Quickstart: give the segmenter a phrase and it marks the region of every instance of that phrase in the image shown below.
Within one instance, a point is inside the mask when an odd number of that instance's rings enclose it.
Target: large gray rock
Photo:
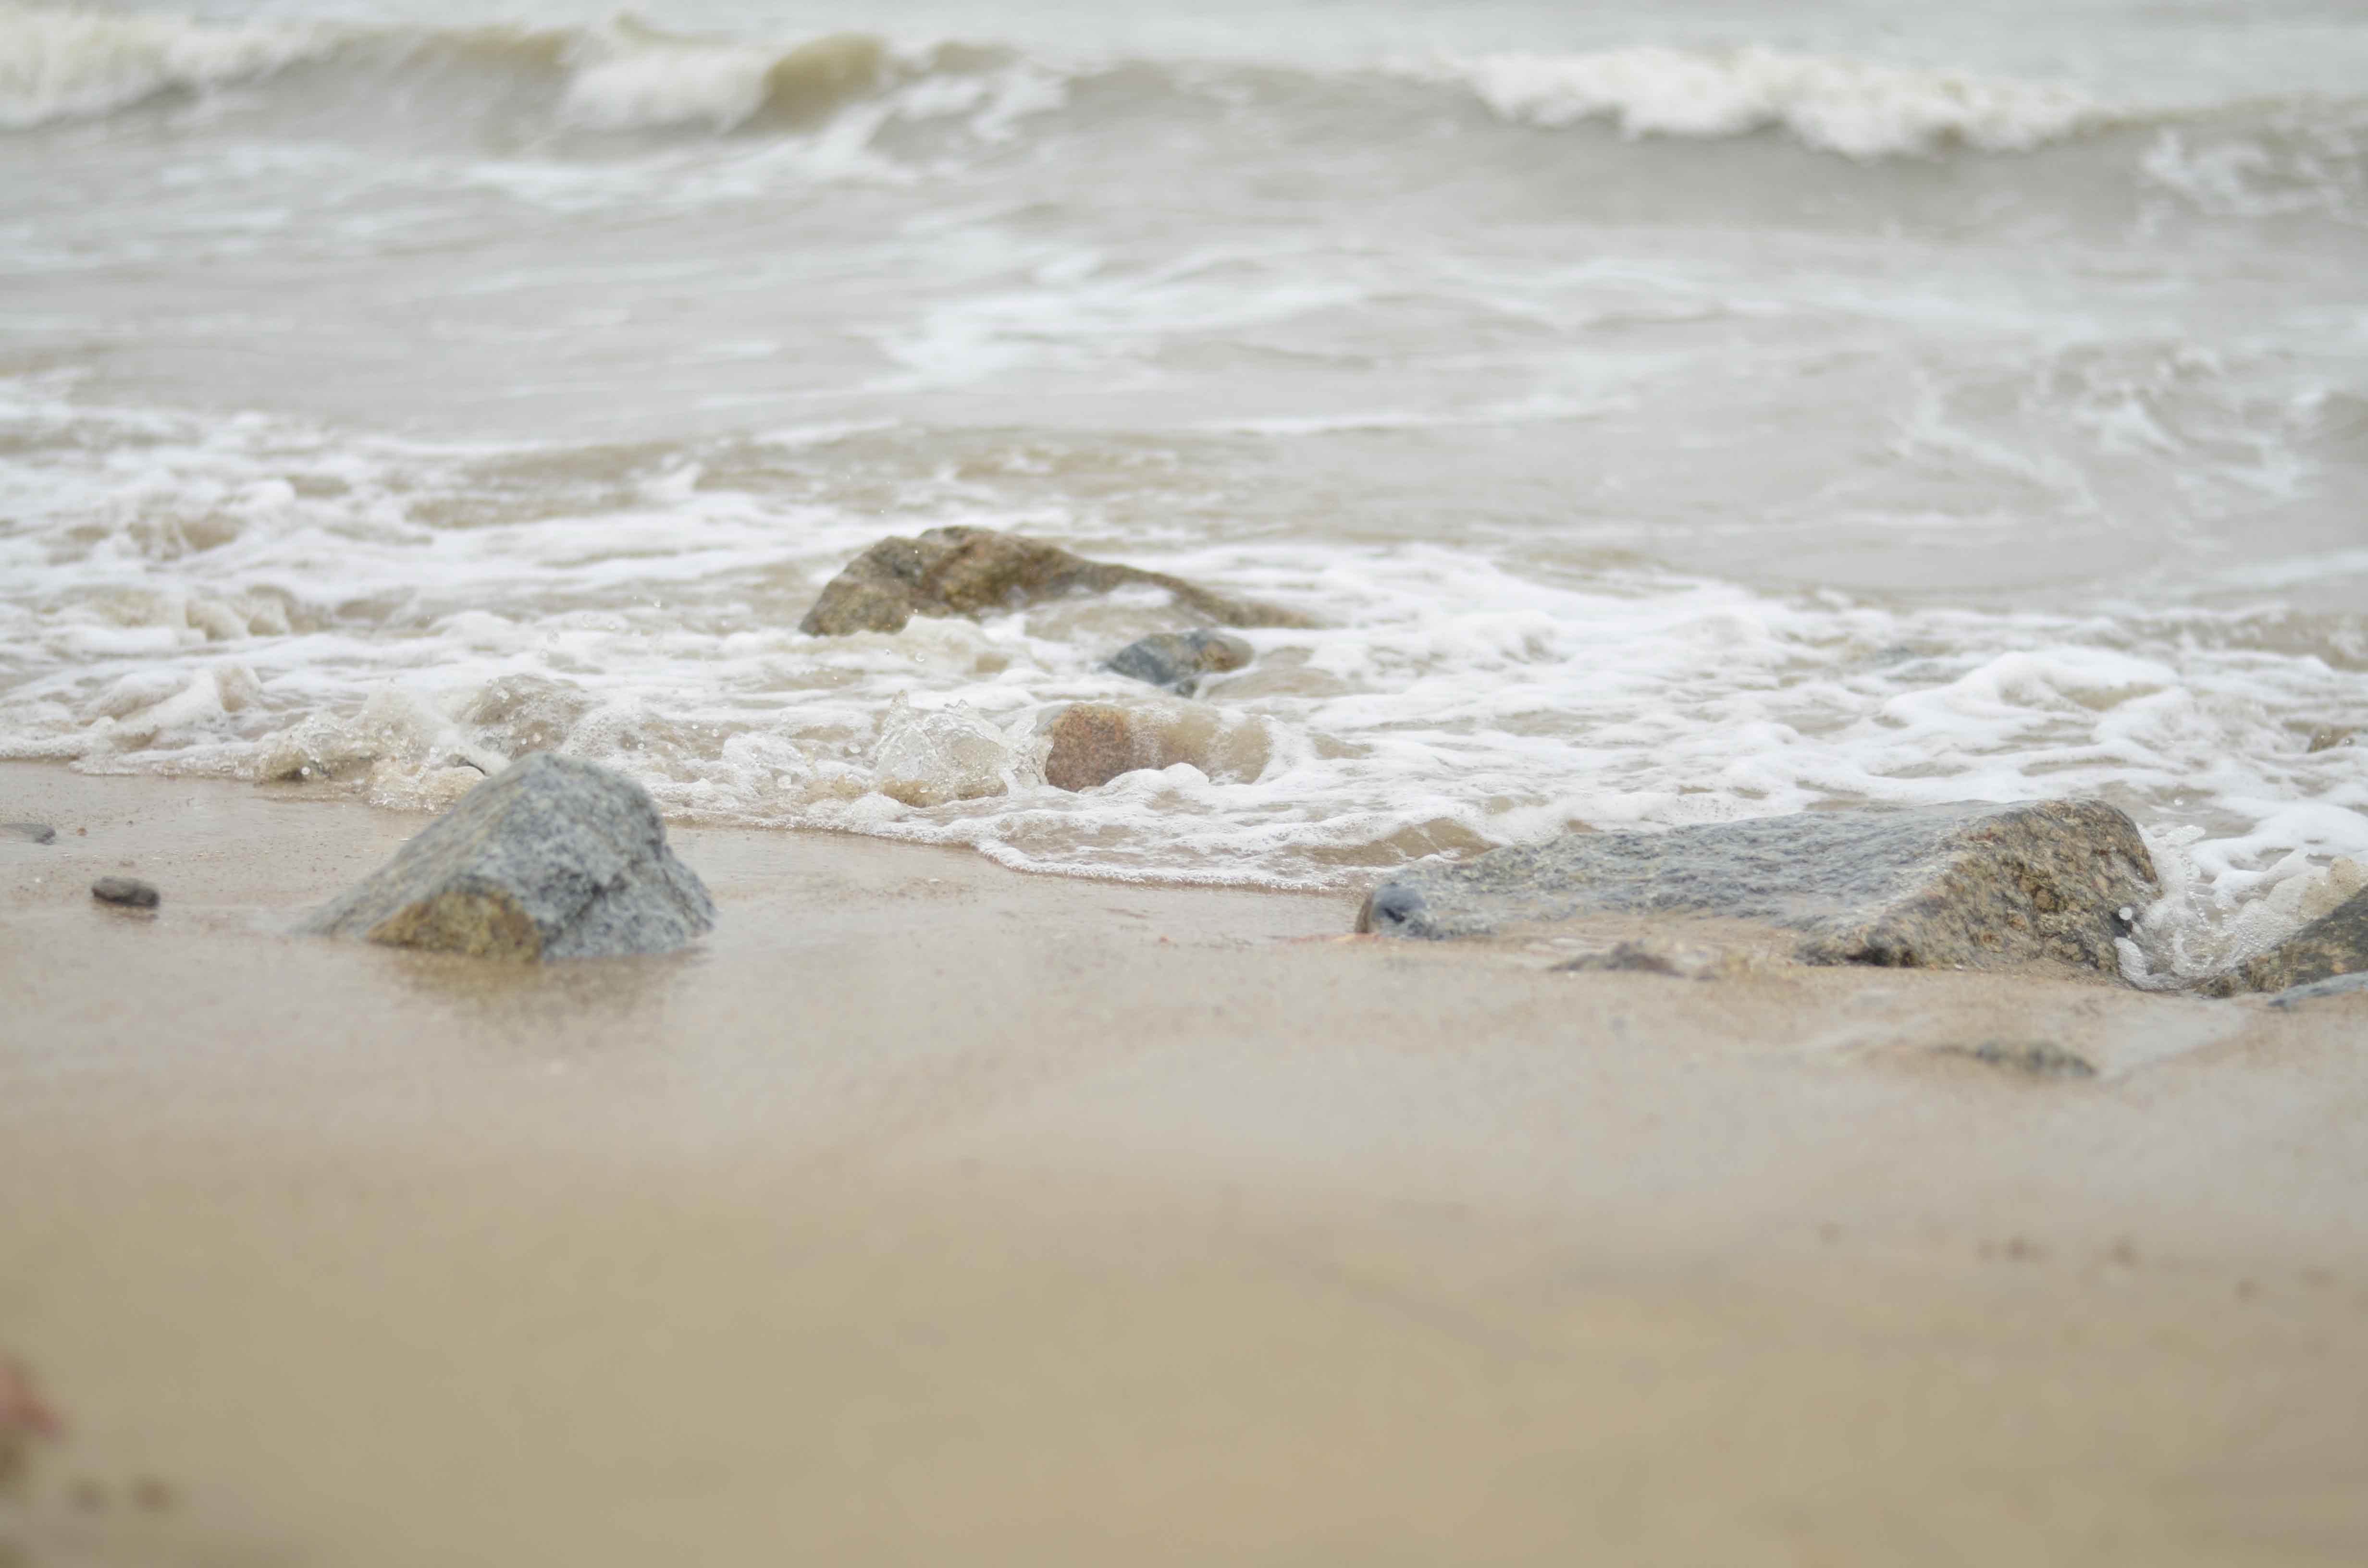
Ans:
[[[703,884],[668,850],[662,821],[645,790],[620,775],[587,763],[536,753],[475,788],[373,874],[302,923],[301,931],[520,961],[669,951],[683,947],[713,926],[714,909]]]
[[[1020,608],[1058,597],[1143,585],[1166,589],[1179,607],[1217,624],[1244,627],[1299,626],[1309,622],[1295,612],[1217,592],[1164,574],[1086,559],[1043,540],[977,528],[951,526],[928,529],[916,538],[889,537],[868,550],[828,583],[800,625],[803,631],[816,635],[899,631],[914,614],[939,617],[973,616]]]
[[[2239,964],[2233,971],[2214,978],[2202,987],[2207,994],[2225,996],[2245,992],[2279,992],[2368,970],[2368,892],[2362,892],[2274,947]]]
[[[1461,864],[1419,864],[1384,882],[1365,903],[1357,929],[1384,935],[1432,938],[1486,936],[1599,912],[1693,913],[1770,923],[1802,932],[1796,953],[1804,962],[1987,967],[2048,959],[2116,973],[2116,938],[2127,929],[2121,911],[2142,906],[2157,894],[2151,859],[2135,826],[2123,812],[2095,801],[2050,801],[1822,812],[1653,833],[1570,834],[1539,846],[1499,848]]]

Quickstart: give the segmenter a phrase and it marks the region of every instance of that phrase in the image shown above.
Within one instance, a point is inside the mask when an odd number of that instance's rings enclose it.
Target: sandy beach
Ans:
[[[1544,947],[1346,941],[1353,899],[1020,877],[967,853],[824,835],[677,828],[674,844],[717,897],[719,927],[688,954],[518,969],[283,935],[296,916],[376,864],[427,820],[285,790],[0,767],[0,817],[52,823],[56,844],[0,843],[0,1333],[71,1423],[0,1515],[11,1563],[1260,1562],[2349,1562],[2368,1549],[2368,995],[2293,1009],[2158,996],[2067,977],[1770,968],[1720,981],[1552,972]],[[2093,1075],[2035,1075],[1972,1053],[2040,1042],[2080,1057]],[[164,890],[154,916],[96,905],[91,879],[128,869]]]

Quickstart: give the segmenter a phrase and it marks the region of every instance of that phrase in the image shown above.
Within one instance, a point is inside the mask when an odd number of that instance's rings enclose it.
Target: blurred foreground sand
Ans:
[[[0,1562],[217,1564],[1918,1562],[2355,1562],[2368,1559],[2368,994],[2296,1010],[2149,996],[2061,977],[1786,970],[1716,981],[1548,972],[1543,950],[1336,942],[1355,900],[1023,879],[968,854],[818,835],[677,830],[723,913],[703,948],[674,958],[520,971],[280,936],[295,915],[373,866],[423,820],[225,784],[94,777],[0,765],[0,817],[54,823],[57,845],[0,844],[0,1343],[32,1367],[74,1428],[0,1510]],[[2039,1041],[2080,1054],[2097,1076],[2032,1078],[1961,1053]],[[154,917],[95,906],[90,879],[128,868],[165,890]]]

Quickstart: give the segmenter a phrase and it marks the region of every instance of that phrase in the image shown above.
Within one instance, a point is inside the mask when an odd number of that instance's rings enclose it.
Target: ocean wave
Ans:
[[[1396,113],[1395,93],[1411,80],[1440,89],[1442,109],[1474,99],[1508,122],[1552,130],[1600,121],[1631,137],[1733,138],[1777,130],[1811,147],[1864,159],[1957,147],[2014,153],[2149,116],[2099,104],[2072,87],[1749,47],[1718,51],[1646,46],[1561,55],[1509,54],[1399,62],[1383,68],[1331,70],[1180,61],[1044,61],[995,43],[905,46],[860,32],[788,41],[680,36],[626,16],[591,28],[425,29],[317,23],[212,24],[163,15],[125,16],[0,0],[0,127],[17,130],[112,114],[174,95],[258,87],[301,65],[368,68],[383,92],[387,70],[492,76],[548,92],[555,127],[615,131],[703,128],[718,133],[813,129],[856,107],[901,94],[908,116],[969,114],[996,135],[1029,115],[1061,107],[1075,86],[1125,79],[1135,91],[1224,108],[1247,93],[1372,93],[1378,112]]]
[[[1625,135],[1725,138],[1781,128],[1812,147],[1861,158],[1923,153],[1952,143],[1994,152],[2023,152],[2106,122],[2107,110],[2067,86],[1985,78],[1956,72],[1912,70],[1849,58],[1788,53],[1759,48],[1708,51],[1647,46],[1570,55],[1508,54],[1407,66],[1414,75],[1465,83],[1493,111],[1508,119],[1553,129],[1599,118],[1614,122]]]
[[[176,89],[199,92],[255,81],[301,60],[319,57],[336,47],[336,36],[318,28],[291,26],[209,26],[169,17],[121,17],[46,7],[0,4],[0,127],[21,130],[62,119],[103,116]]]

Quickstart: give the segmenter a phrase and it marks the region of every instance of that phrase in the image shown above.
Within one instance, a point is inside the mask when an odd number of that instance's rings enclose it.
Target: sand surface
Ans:
[[[2354,1563],[2368,1560],[2368,994],[2294,1009],[2156,997],[2073,977],[1770,969],[1718,981],[1551,972],[1548,944],[1436,949],[1338,937],[1354,900],[1026,879],[967,854],[821,835],[676,830],[723,912],[705,945],[677,957],[518,971],[282,935],[296,915],[374,866],[423,819],[227,783],[101,778],[0,765],[0,819],[51,822],[58,843],[0,842],[0,1345],[33,1369],[73,1425],[0,1510],[0,1562],[229,1564],[1914,1562]],[[2093,1076],[2033,1076],[1965,1053],[2040,1042],[2080,1056]],[[87,884],[108,871],[143,875],[165,892],[154,916],[95,905]]]

